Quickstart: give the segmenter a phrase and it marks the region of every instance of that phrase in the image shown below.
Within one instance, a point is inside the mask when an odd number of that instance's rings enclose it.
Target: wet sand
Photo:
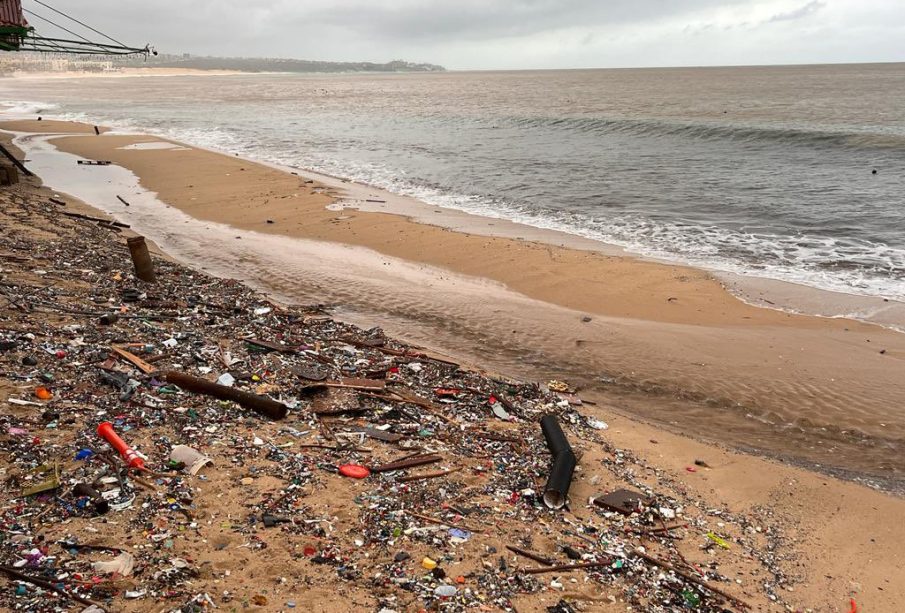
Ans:
[[[572,356],[576,372],[597,359],[605,368],[584,374],[589,381],[605,373],[625,378],[624,385],[611,385],[582,395],[602,401],[584,410],[610,423],[606,436],[618,447],[631,450],[689,494],[732,512],[750,512],[783,523],[787,537],[779,552],[783,566],[801,578],[784,596],[804,609],[833,611],[848,610],[850,596],[866,611],[896,611],[905,581],[901,553],[905,535],[901,520],[904,502],[898,498],[772,461],[697,442],[621,416],[615,409],[637,411],[644,405],[658,407],[667,423],[671,410],[694,423],[732,423],[720,415],[721,407],[679,398],[675,392],[632,394],[629,388],[646,386],[639,373],[678,376],[679,367],[707,353],[742,356],[775,342],[789,352],[795,341],[817,343],[832,355],[822,357],[812,351],[788,354],[787,361],[772,364],[778,380],[792,388],[797,374],[811,377],[861,347],[861,334],[891,342],[898,337],[871,326],[787,315],[741,305],[700,272],[694,281],[674,281],[674,289],[693,282],[703,291],[709,287],[715,296],[676,295],[685,299],[725,301],[719,318],[733,312],[741,321],[708,321],[705,312],[665,300],[661,316],[623,318],[597,313],[612,304],[602,299],[590,322],[580,321],[581,312],[538,301],[490,282],[481,283],[438,268],[415,266],[381,273],[372,267],[401,268],[405,262],[377,253],[335,245],[332,260],[325,244],[259,234],[263,231],[283,232],[293,215],[305,214],[304,225],[351,241],[361,234],[387,250],[406,247],[375,232],[407,228],[405,219],[359,214],[347,220],[335,219],[350,214],[320,211],[331,200],[325,195],[301,196],[314,185],[243,161],[192,150],[194,168],[166,156],[189,154],[182,150],[117,150],[124,143],[107,136],[93,140],[88,157],[112,159],[136,171],[145,187],[156,186],[162,199],[195,215],[194,205],[208,205],[208,214],[214,215],[218,198],[224,208],[249,206],[244,221],[254,232],[234,230],[230,241],[218,223],[192,223],[174,212],[157,227],[144,215],[162,217],[136,194],[123,194],[133,204],[127,209],[113,198],[97,205],[136,225],[145,224],[197,264],[253,281],[303,303],[329,294],[347,300],[358,312],[403,328],[435,347],[468,352],[485,366],[509,366],[511,370],[559,374],[570,364],[550,362],[550,356]],[[732,369],[742,379],[773,355],[748,354],[747,362],[726,364],[712,357],[697,379],[704,390],[718,389],[721,381],[707,381],[711,369]],[[469,262],[470,253],[437,253],[429,248],[458,234],[417,225],[410,232],[432,232],[437,244],[425,239],[423,259],[459,258]],[[214,196],[202,196],[201,185],[217,189],[236,171],[255,188],[240,192],[223,189]],[[293,193],[306,203],[265,213],[276,222],[269,229],[258,209]],[[485,242],[495,246],[493,254],[520,247],[526,256],[549,249],[536,245],[501,247],[503,240],[470,237],[470,246]],[[297,244],[319,249],[320,260],[295,261]],[[596,486],[580,477],[572,494],[578,500],[592,494]],[[893,381],[891,371],[863,366],[860,372]],[[559,251],[551,248],[548,266],[563,275]],[[700,457],[713,468],[690,473],[685,468]],[[251,238],[275,250],[269,257],[247,244]],[[176,236],[176,226],[186,225],[195,245]],[[646,369],[617,375],[618,362],[641,369],[649,359]],[[664,267],[662,279],[685,274],[687,269]],[[611,258],[571,254],[575,258],[606,264]],[[354,283],[338,269],[345,255]],[[853,366],[873,354],[864,352],[846,361]],[[66,147],[86,147],[89,138],[66,142]],[[689,394],[691,378],[674,384]],[[285,269],[260,268],[286,259]],[[694,321],[668,321],[681,312]],[[743,346],[759,336],[765,337],[757,347]],[[628,274],[622,278],[643,286],[639,278]],[[612,263],[630,267],[640,262],[625,260]],[[580,280],[577,287],[565,299],[585,290]],[[770,605],[757,602],[756,610],[773,610]],[[762,390],[751,389],[753,398],[765,396]],[[376,258],[357,267],[357,258]],[[657,268],[644,263],[636,273]],[[678,430],[697,435],[680,422]],[[815,389],[815,401],[828,392]],[[85,206],[66,197],[70,207]],[[573,270],[573,281],[587,273]],[[465,298],[452,299],[461,289]],[[270,192],[257,197],[255,189]],[[844,383],[855,383],[853,374]]]
[[[380,288],[366,288],[368,272],[357,271],[353,287],[343,277],[343,264],[326,266],[317,288],[319,299],[345,304],[361,322],[372,321],[415,341],[443,347],[500,370],[526,376],[565,378],[619,411],[653,419],[683,433],[817,465],[823,469],[872,476],[890,487],[900,487],[905,461],[899,452],[905,439],[905,418],[899,404],[905,393],[905,335],[855,321],[794,315],[744,304],[705,271],[529,241],[456,232],[389,214],[337,208],[337,202],[392,201],[391,196],[367,187],[323,179],[316,181],[241,159],[183,146],[160,150],[161,139],[148,136],[56,137],[53,146],[84,157],[111,160],[136,173],[145,189],[195,219],[219,223],[265,236],[298,238],[365,247],[388,259],[371,267],[383,268]],[[311,296],[314,268],[287,256],[274,263],[261,254],[272,249],[261,237],[257,251],[244,244],[241,262],[221,243],[219,256],[203,250],[195,257],[251,280],[290,300],[305,301]],[[391,257],[432,270],[434,287],[426,292],[415,279],[394,284]],[[493,282],[481,290],[456,293],[455,283],[443,285],[443,271]],[[18,121],[7,129],[49,131],[47,125]],[[519,303],[499,298],[498,287],[530,300]],[[349,267],[364,266],[359,254],[349,253]]]

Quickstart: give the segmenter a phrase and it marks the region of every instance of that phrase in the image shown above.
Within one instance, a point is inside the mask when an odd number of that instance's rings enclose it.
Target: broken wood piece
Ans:
[[[32,172],[25,167],[6,147],[0,144],[0,152],[12,163],[21,171],[27,176],[34,176]]]
[[[386,381],[379,379],[349,378],[343,378],[335,382],[327,382],[326,385],[331,388],[348,389],[371,391],[383,391],[386,386]]]
[[[72,218],[95,222],[113,226],[120,228],[130,228],[130,225],[113,220],[99,218],[77,213],[62,211],[59,214]]]
[[[316,416],[321,417],[339,416],[344,415],[365,413],[371,410],[370,409],[359,407],[341,407],[337,408],[323,409],[314,410],[313,412]]]
[[[29,583],[54,592],[66,598],[80,603],[86,605],[96,607],[101,610],[106,610],[103,604],[70,592],[46,580],[25,574],[11,567],[5,566],[0,566],[0,571],[13,579]]]
[[[750,605],[744,601],[712,585],[708,582],[683,571],[668,562],[654,557],[636,548],[633,553],[639,557],[663,569],[674,573],[678,576],[686,580],[696,584],[726,599],[745,609],[750,609]]]
[[[369,468],[372,473],[378,473],[387,472],[420,466],[441,461],[441,456],[432,454],[421,454],[417,456]]]
[[[453,468],[453,469],[413,475],[403,476],[396,479],[397,482],[404,483],[415,481],[432,479],[442,477],[459,471],[459,468]]]
[[[21,263],[33,260],[31,258],[26,256],[22,256],[14,254],[10,254],[0,253],[0,259]]]
[[[413,404],[429,411],[435,416],[452,425],[459,426],[458,422],[448,417],[442,413],[440,408],[429,401],[411,393],[396,389],[391,392],[403,402]],[[386,399],[392,399],[388,397]]]
[[[555,563],[551,560],[540,555],[511,545],[506,545],[507,550],[537,562],[546,566],[553,566]]]
[[[402,439],[403,435],[386,431],[371,427],[352,425],[354,426],[346,426],[346,433],[362,433],[369,437],[386,442],[395,443]]]
[[[156,276],[154,271],[154,267],[144,236],[136,236],[127,238],[127,243],[134,266],[136,277],[143,281],[151,283],[156,282]]]
[[[246,408],[272,419],[284,419],[289,411],[287,406],[270,398],[243,391],[235,388],[217,384],[195,376],[173,371],[167,371],[162,376],[163,380],[176,385],[184,390],[207,395],[222,400],[233,401]]]
[[[111,345],[111,350],[123,359],[127,361],[146,374],[151,374],[157,371],[158,369],[141,358],[117,345]]]
[[[312,444],[301,444],[297,446],[300,448],[322,449],[336,451],[360,452],[371,453],[374,449],[363,447],[348,447],[340,445]]]
[[[608,566],[612,563],[611,559],[606,561],[574,564],[558,565],[542,568],[523,569],[521,572],[528,574],[539,574],[552,572],[569,571],[573,570],[597,568]]]
[[[362,348],[373,349],[385,354],[399,357],[416,359],[430,361],[449,366],[460,368],[460,364],[455,362],[427,354],[423,352],[419,352],[408,350],[399,350],[381,346],[377,346],[366,341],[359,341],[354,339],[344,338],[341,341],[348,344]]]
[[[339,383],[346,386],[353,386],[357,388],[380,390],[384,390],[386,386],[386,381],[383,379],[355,378],[340,378]]]
[[[248,344],[278,352],[291,354],[298,353],[301,349],[297,346],[291,346],[263,340],[251,338],[244,338],[243,340]]]
[[[80,165],[103,166],[110,165],[112,162],[108,160],[77,160],[77,164]]]

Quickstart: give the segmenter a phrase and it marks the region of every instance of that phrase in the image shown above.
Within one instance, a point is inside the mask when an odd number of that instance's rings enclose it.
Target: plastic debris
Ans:
[[[184,464],[188,473],[195,476],[203,467],[213,462],[213,460],[194,449],[185,445],[178,445],[172,448],[170,455],[170,461]]]
[[[95,571],[108,574],[116,573],[122,576],[130,576],[134,567],[135,560],[133,554],[126,552],[122,552],[112,560],[108,561],[97,561],[92,563],[92,566]]]

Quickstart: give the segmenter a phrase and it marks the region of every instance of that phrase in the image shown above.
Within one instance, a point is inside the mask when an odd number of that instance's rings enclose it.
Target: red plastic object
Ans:
[[[102,422],[97,429],[97,434],[106,440],[122,457],[129,467],[141,470],[146,470],[142,458],[131,448],[114,432],[112,423],[108,422]]]
[[[339,473],[344,476],[357,479],[362,479],[368,477],[370,474],[370,470],[364,466],[356,464],[346,464],[339,467]]]
[[[856,602],[852,597],[850,600],[850,612],[848,613],[858,613],[859,609]]]

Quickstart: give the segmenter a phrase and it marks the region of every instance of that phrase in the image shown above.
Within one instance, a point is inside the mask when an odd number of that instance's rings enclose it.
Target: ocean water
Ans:
[[[622,246],[635,253],[731,272],[795,282],[824,289],[905,300],[905,104],[905,64],[878,65],[458,73],[385,75],[268,75],[0,80],[0,96],[18,112],[60,116],[155,133],[271,162],[310,169],[364,182],[440,205],[567,232]]]

